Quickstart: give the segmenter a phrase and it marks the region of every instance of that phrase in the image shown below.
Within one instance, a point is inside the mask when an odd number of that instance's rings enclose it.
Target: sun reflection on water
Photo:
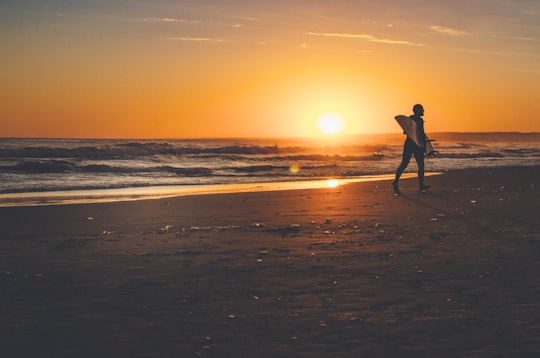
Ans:
[[[327,183],[327,187],[330,188],[335,188],[339,186],[339,183],[337,179],[328,179]]]

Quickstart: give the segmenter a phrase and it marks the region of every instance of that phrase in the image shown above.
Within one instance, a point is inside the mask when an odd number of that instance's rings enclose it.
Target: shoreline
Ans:
[[[329,188],[182,196],[160,199],[71,205],[0,207],[0,315],[4,321],[0,331],[0,345],[5,356],[93,357],[98,356],[163,357],[255,356],[259,357],[458,356],[535,356],[540,354],[540,228],[540,166],[462,170],[429,177],[430,192],[418,193],[416,176],[401,181],[402,196],[394,196],[389,181],[360,182]]]
[[[346,178],[269,182],[263,182],[236,184],[183,185],[169,186],[156,186],[109,189],[76,190],[64,191],[32,192],[0,194],[0,207],[61,205],[101,203],[144,200],[157,200],[167,198],[194,195],[204,195],[227,194],[254,192],[311,189],[330,188],[359,182],[392,180],[396,174],[383,174],[379,175],[369,175],[353,178]],[[402,175],[403,180],[417,175],[413,173],[406,173]],[[433,172],[426,173],[426,177],[444,173]]]

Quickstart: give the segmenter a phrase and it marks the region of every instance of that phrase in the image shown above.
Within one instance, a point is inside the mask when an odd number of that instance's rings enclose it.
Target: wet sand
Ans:
[[[333,188],[190,196],[153,200],[95,204],[0,208],[1,237],[0,242],[0,347],[3,357],[247,357],[260,356],[277,357],[436,356],[534,356],[540,354],[540,241],[539,229],[540,167],[457,171],[427,178],[433,189],[427,194],[416,192],[416,178],[401,180],[402,196],[393,196],[389,181],[354,183]]]

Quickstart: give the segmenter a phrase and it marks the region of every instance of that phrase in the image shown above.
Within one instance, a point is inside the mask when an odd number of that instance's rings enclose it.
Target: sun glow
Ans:
[[[338,113],[334,112],[326,112],[319,116],[317,120],[317,127],[319,131],[323,134],[328,135],[332,135],[340,133],[344,129],[345,125],[345,121],[342,116]]]
[[[327,182],[327,187],[330,188],[335,188],[339,186],[339,183],[337,179],[329,179]]]

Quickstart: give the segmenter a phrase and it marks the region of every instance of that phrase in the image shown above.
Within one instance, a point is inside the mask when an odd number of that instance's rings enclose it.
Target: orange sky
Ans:
[[[35,0],[2,5],[0,10],[1,76],[0,137],[176,138],[309,136],[317,134],[316,121],[320,114],[329,111],[340,113],[346,120],[345,134],[387,133],[399,131],[392,117],[397,114],[410,114],[412,105],[419,102],[425,106],[426,131],[540,131],[540,3],[528,1],[479,0],[466,6],[445,1],[337,1],[277,0],[273,2],[232,0],[212,1],[131,1],[56,2],[54,6]]]

